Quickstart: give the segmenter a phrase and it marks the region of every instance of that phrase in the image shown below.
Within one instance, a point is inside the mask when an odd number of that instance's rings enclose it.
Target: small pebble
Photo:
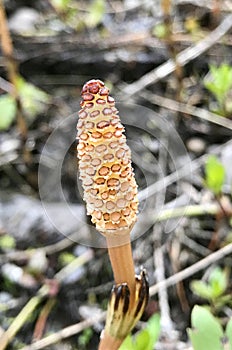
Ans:
[[[196,137],[192,137],[194,138],[190,138],[187,142],[186,145],[189,151],[190,151],[197,154],[201,154],[205,151],[206,147],[206,143],[203,139]]]
[[[10,30],[18,34],[27,34],[35,31],[35,25],[39,22],[40,18],[40,13],[35,10],[31,8],[27,7],[22,7],[14,12],[14,14],[10,16],[9,22],[9,26]]]

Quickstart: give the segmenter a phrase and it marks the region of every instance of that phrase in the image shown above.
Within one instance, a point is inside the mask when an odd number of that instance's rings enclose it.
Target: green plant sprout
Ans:
[[[127,337],[122,344],[119,349],[120,350],[153,350],[156,343],[159,337],[160,331],[160,315],[158,314],[154,314],[148,321],[145,328],[139,332],[133,337],[132,335],[127,336]]]
[[[197,295],[202,298],[207,300],[215,310],[219,310],[226,304],[231,303],[231,295],[225,293],[228,286],[228,274],[226,270],[222,270],[220,267],[216,267],[211,272],[207,282],[203,281],[197,280],[192,281],[191,285],[191,290]]]
[[[214,65],[210,65],[210,78],[205,78],[204,83],[205,87],[213,94],[217,101],[219,109],[213,111],[223,116],[227,116],[231,115],[232,111],[232,105],[230,93],[232,92],[232,66],[224,63],[218,67]]]
[[[17,78],[17,86],[22,107],[24,114],[29,121],[33,121],[37,115],[44,112],[46,108],[46,104],[50,103],[50,96],[45,92],[38,88],[32,84],[27,82],[19,75]],[[15,99],[9,94],[5,94],[0,96],[0,109],[2,115],[0,119],[0,130],[7,130],[15,119],[17,110],[16,103]]]
[[[76,1],[72,0],[49,0],[52,6],[53,6],[57,13],[60,21],[64,23],[66,26],[70,27],[76,31],[81,31],[85,28],[94,28],[101,24],[106,10],[106,0],[93,0],[89,2],[84,8],[80,7]]]
[[[209,155],[207,159],[205,165],[205,186],[208,188],[217,196],[222,192],[222,188],[225,178],[225,170],[223,164],[219,161],[217,157],[213,155]]]
[[[78,344],[81,349],[86,349],[86,348],[90,341],[93,335],[93,330],[90,328],[86,328],[78,338]]]
[[[13,237],[7,234],[0,236],[0,249],[4,251],[10,250],[14,248],[15,248],[16,245],[15,240]]]
[[[168,33],[168,30],[166,25],[164,24],[166,23],[159,23],[153,28],[152,33],[153,35],[160,39],[165,39]]]
[[[222,327],[217,319],[212,315],[210,311],[205,308],[201,306],[195,305],[192,311],[191,316],[191,324],[192,328],[187,330],[188,334],[194,350],[221,350],[232,349],[232,317],[229,321],[224,332]]]
[[[65,266],[75,260],[75,255],[71,253],[67,252],[62,252],[59,256],[58,261],[61,266]]]
[[[87,26],[91,28],[95,27],[101,23],[104,15],[105,14],[105,10],[106,4],[105,0],[94,0],[90,5],[88,10],[89,10],[88,16],[87,17],[85,21]]]
[[[69,0],[50,0],[50,1],[54,8],[58,11],[65,12],[68,8],[70,5],[71,1]]]

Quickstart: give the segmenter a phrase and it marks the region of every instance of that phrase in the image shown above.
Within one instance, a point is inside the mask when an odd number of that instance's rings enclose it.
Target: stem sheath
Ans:
[[[99,344],[98,350],[118,350],[123,341],[124,340],[116,339],[112,337],[108,334],[104,334],[104,335]]]

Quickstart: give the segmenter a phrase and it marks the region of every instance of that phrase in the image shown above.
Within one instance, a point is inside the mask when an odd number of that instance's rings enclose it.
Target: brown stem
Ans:
[[[131,302],[134,300],[133,296],[135,292],[135,271],[130,240],[130,233],[127,235],[121,238],[121,243],[119,238],[119,245],[115,245],[115,237],[106,237],[107,243],[108,251],[113,271],[114,275],[115,283],[118,284],[127,283],[130,291],[131,298]]]
[[[116,339],[112,337],[108,334],[104,334],[102,339],[101,340],[99,344],[98,350],[118,350],[123,341],[124,340]]]
[[[112,236],[107,236],[106,238],[108,250],[109,255],[114,275],[114,279],[116,284],[127,283],[130,291],[130,308],[133,308],[135,300],[135,288],[136,284],[135,277],[135,271],[130,239],[130,230],[125,234],[119,233]],[[113,337],[109,334],[103,331],[103,335],[100,341],[98,350],[117,350],[120,346],[124,339],[117,339]]]
[[[48,299],[42,310],[36,323],[33,335],[33,342],[36,341],[40,340],[42,338],[46,325],[47,320],[50,313],[56,301],[55,298],[50,298],[52,299]]]
[[[17,120],[19,132],[20,132],[24,142],[27,137],[27,126],[23,115],[22,110],[21,104],[17,87],[18,72],[18,68],[13,56],[13,46],[10,34],[8,27],[7,22],[4,5],[2,0],[0,0],[0,34],[1,40],[2,52],[5,57],[7,70],[9,79],[13,86],[12,95],[16,102],[17,106]]]

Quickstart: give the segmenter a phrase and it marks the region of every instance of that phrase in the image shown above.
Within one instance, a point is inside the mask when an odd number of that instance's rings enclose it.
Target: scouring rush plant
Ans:
[[[136,215],[138,210],[137,187],[131,163],[131,151],[126,143],[126,139],[114,100],[109,94],[109,90],[101,80],[91,80],[84,85],[81,93],[82,98],[77,129],[79,168],[80,177],[84,191],[84,197],[87,207],[87,214],[91,215],[92,222],[96,225],[96,229],[105,236],[115,281],[108,306],[106,324],[100,340],[99,349],[103,350],[107,349],[114,350],[118,349],[127,335],[133,328],[142,315],[148,300],[148,284],[144,269],[139,275],[135,275],[131,246],[130,233],[136,221]]]

